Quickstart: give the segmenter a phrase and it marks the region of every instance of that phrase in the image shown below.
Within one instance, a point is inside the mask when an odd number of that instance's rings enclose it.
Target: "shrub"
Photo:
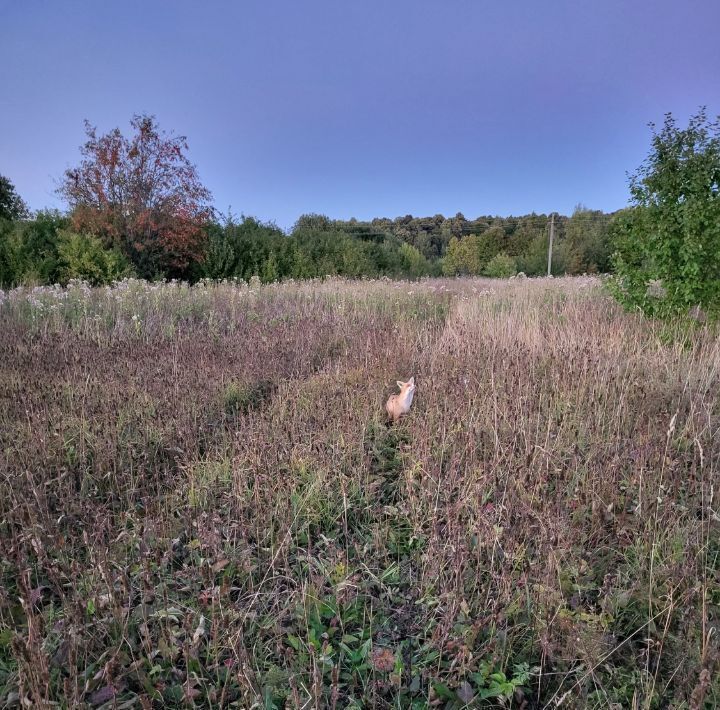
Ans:
[[[106,284],[132,274],[132,269],[128,261],[118,250],[105,248],[99,239],[90,235],[83,235],[67,231],[61,231],[58,238],[58,277],[61,282],[66,282],[72,279],[81,279],[89,282],[94,285]]]
[[[497,278],[507,278],[517,273],[517,267],[515,259],[503,252],[501,252],[491,259],[486,266],[483,272],[485,276]]]
[[[6,287],[14,284],[14,271],[12,241],[13,225],[11,221],[0,218],[0,287]]]
[[[418,249],[407,243],[403,242],[400,246],[399,251],[403,261],[404,272],[410,276],[415,278],[430,274],[430,265],[428,261]]]
[[[68,219],[56,211],[41,211],[36,214],[34,219],[15,223],[10,227],[6,227],[3,249],[8,261],[2,278],[13,284],[34,284],[51,283],[57,280],[58,257],[57,250],[58,232],[67,226]]]

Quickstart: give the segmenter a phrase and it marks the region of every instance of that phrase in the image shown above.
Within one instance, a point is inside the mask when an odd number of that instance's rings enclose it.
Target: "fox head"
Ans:
[[[401,391],[401,396],[404,395],[413,393],[415,389],[415,385],[414,376],[406,382],[401,381],[397,380],[397,384]]]

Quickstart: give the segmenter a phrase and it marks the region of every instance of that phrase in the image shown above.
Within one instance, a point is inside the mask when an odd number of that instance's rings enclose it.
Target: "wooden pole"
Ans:
[[[551,214],[550,233],[549,237],[548,258],[548,262],[547,275],[551,277],[552,258],[552,254],[554,235],[554,230],[555,226],[554,221],[554,213]]]

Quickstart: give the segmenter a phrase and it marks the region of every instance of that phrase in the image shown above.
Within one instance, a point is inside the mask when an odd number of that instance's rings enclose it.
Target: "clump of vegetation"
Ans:
[[[669,316],[688,313],[692,308],[703,309],[717,315],[720,310],[720,119],[709,121],[703,109],[682,130],[669,113],[661,130],[653,134],[651,151],[645,163],[631,179],[631,190],[634,206],[620,214],[613,227],[616,251],[614,259],[616,275],[612,282],[614,293],[624,305],[654,316]]]
[[[502,252],[494,256],[486,265],[483,272],[485,276],[496,278],[509,278],[517,273],[516,261],[506,253]]]
[[[70,232],[60,232],[58,239],[58,275],[60,283],[67,283],[72,280],[84,280],[93,285],[100,285],[118,281],[133,274],[131,265],[121,252],[115,249],[106,249],[98,238],[88,235],[83,235]]]
[[[713,497],[720,484],[720,351],[713,323],[690,329],[673,321],[660,325],[626,313],[603,291],[599,278],[429,279],[416,282],[321,280],[285,284],[121,282],[111,287],[29,287],[0,293],[0,706],[137,707],[521,707],[714,707],[719,704],[720,530]],[[397,378],[418,376],[413,409],[396,427],[383,426],[383,405]]]
[[[272,393],[274,389],[273,383],[268,380],[261,380],[250,382],[232,380],[225,387],[223,394],[223,402],[225,411],[227,415],[245,414],[252,410],[259,408],[263,403]]]

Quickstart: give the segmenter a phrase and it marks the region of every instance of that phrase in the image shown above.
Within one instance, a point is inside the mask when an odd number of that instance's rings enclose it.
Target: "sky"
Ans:
[[[339,219],[463,214],[467,217],[558,212],[569,215],[577,204],[610,212],[628,204],[627,173],[637,169],[650,149],[649,121],[660,125],[669,111],[683,124],[703,104],[712,116],[720,113],[720,3],[715,0],[366,0],[351,3],[347,0],[102,0],[0,0],[0,167],[32,209],[64,206],[54,191],[64,171],[79,162],[86,118],[102,132],[118,127],[128,132],[133,113],[154,114],[162,128],[188,137],[190,157],[220,212],[251,215],[288,229],[301,214],[315,212]]]

